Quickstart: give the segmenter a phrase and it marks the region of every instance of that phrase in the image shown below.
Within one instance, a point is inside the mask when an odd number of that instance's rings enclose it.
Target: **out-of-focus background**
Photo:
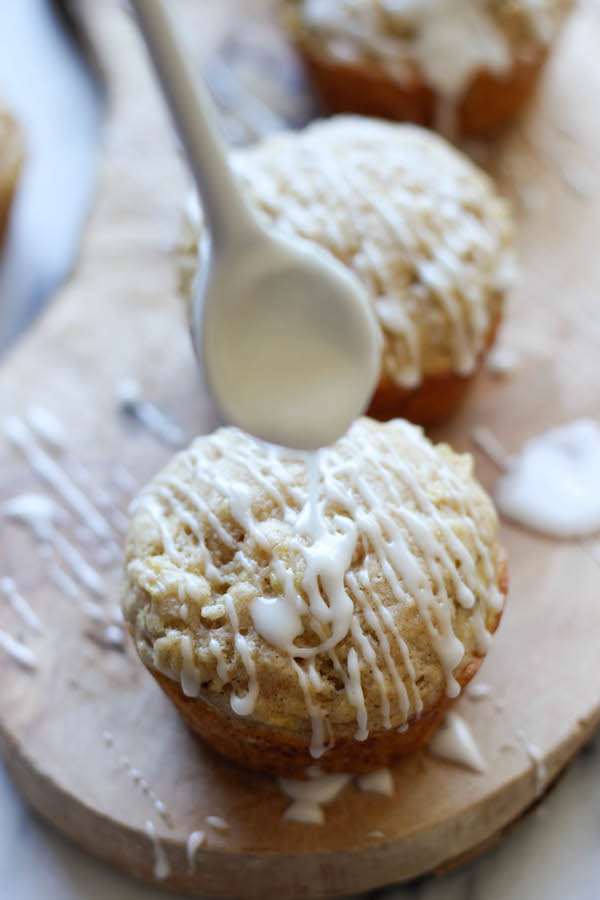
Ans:
[[[100,137],[102,98],[100,86],[80,59],[66,33],[59,6],[47,0],[0,0],[0,96],[17,116],[26,132],[26,163],[13,214],[10,232],[0,266],[0,352],[5,350],[68,272],[76,252],[80,233],[92,196],[97,147]]]
[[[0,96],[17,115],[26,132],[27,159],[0,268],[0,353],[4,353],[39,312],[74,264],[86,215],[93,200],[97,154],[101,141],[103,99],[101,85],[83,62],[68,36],[60,5],[49,0],[0,0]],[[524,900],[597,900],[600,895],[600,780],[597,776],[600,751],[597,738],[576,762],[525,825],[483,858],[444,878],[426,878],[411,886],[375,892],[381,900],[499,900],[512,897]],[[0,764],[0,900],[80,900],[166,898],[167,893],[138,884],[89,857],[36,819],[24,806]],[[224,126],[233,141],[251,137],[251,126],[225,117]],[[266,128],[277,125],[277,114],[259,105],[254,111]],[[226,105],[228,89],[227,73],[214,73]]]

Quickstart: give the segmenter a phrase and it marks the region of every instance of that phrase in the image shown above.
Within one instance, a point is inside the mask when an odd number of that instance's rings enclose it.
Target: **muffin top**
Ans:
[[[506,71],[514,61],[528,59],[552,42],[573,0],[284,0],[293,34],[315,54],[320,54],[335,62],[351,64],[366,62],[381,65],[401,81],[410,82],[418,77],[445,95],[460,96],[474,74],[479,70]]]
[[[399,419],[383,425],[363,418],[336,444],[319,452],[318,472],[313,471],[318,504],[309,504],[307,465],[302,455],[261,443],[231,427],[200,438],[173,459],[136,500],[127,547],[123,608],[144,664],[181,684],[183,693],[271,726],[312,735],[311,753],[318,758],[326,748],[329,731],[363,740],[370,732],[403,725],[410,717],[433,708],[442,695],[457,696],[460,676],[475,656],[485,653],[502,604],[502,560],[497,538],[497,517],[491,501],[472,476],[472,457],[455,453],[446,445],[433,446],[419,428]]]
[[[514,276],[511,217],[504,201],[499,197],[490,178],[443,139],[419,127],[343,115],[314,124],[299,132],[280,133],[234,155],[235,168],[251,201],[263,219],[282,231],[318,244],[349,268],[362,282],[372,300],[383,334],[381,378],[405,388],[417,387],[424,375],[453,372],[465,375],[473,371],[488,334],[500,315],[503,294]],[[196,270],[200,215],[196,200],[191,202],[182,240],[181,287],[191,297],[192,273]]]

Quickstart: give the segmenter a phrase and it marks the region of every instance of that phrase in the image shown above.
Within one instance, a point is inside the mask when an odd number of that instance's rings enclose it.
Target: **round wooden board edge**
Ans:
[[[575,731],[555,746],[544,761],[547,779],[539,791],[535,764],[491,795],[482,797],[480,805],[503,795],[497,816],[486,816],[487,830],[473,833],[479,822],[469,809],[470,824],[456,819],[440,823],[439,828],[455,828],[460,837],[449,856],[432,851],[427,865],[415,860],[412,850],[401,854],[401,844],[391,839],[356,850],[293,854],[240,852],[232,853],[225,848],[203,848],[193,876],[189,874],[186,847],[176,840],[160,838],[171,865],[171,874],[161,881],[154,876],[154,851],[151,839],[142,827],[138,830],[111,820],[59,785],[34,762],[0,721],[0,754],[14,783],[24,799],[42,819],[91,855],[144,883],[191,897],[205,897],[206,858],[210,855],[219,867],[220,887],[209,896],[233,900],[242,896],[247,900],[324,900],[402,884],[429,873],[441,874],[471,861],[500,842],[504,835],[524,821],[600,726],[600,706],[588,718],[579,720]],[[350,859],[360,859],[362,869],[373,873],[360,881],[354,872],[350,883],[343,881]],[[273,874],[287,870],[285,886],[273,884]],[[321,867],[326,873],[327,886],[322,882]],[[409,860],[413,867],[402,868],[402,863]],[[513,802],[507,804],[508,788]],[[228,859],[227,868],[222,866],[224,858]]]

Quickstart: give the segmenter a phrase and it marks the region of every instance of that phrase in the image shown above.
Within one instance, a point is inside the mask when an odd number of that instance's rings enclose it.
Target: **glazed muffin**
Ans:
[[[435,128],[450,136],[490,134],[508,123],[518,113],[534,89],[551,46],[573,0],[408,0],[400,3],[387,0],[284,0],[289,28],[314,84],[330,111],[359,113],[415,122]]]
[[[23,146],[23,139],[20,127],[12,115],[5,110],[0,103],[0,246],[4,237],[14,194],[23,162],[24,153]]]
[[[303,131],[272,136],[256,146],[236,153],[233,162],[251,203],[266,224],[319,245],[348,267],[360,280],[371,298],[383,335],[380,380],[368,414],[383,419],[400,416],[425,425],[449,416],[460,402],[493,338],[501,317],[504,296],[514,277],[511,216],[505,202],[499,197],[490,178],[444,140],[421,128],[358,117],[340,117],[313,124]],[[181,289],[189,300],[204,233],[196,203],[190,205],[180,255]]]
[[[191,727],[209,746],[243,766],[278,774],[300,774],[316,760],[324,771],[369,772],[424,744],[438,727],[448,706],[477,671],[499,621],[507,588],[507,563],[497,535],[498,521],[492,502],[473,477],[471,456],[455,454],[447,445],[434,446],[417,427],[400,420],[382,424],[363,418],[336,444],[320,451],[315,506],[308,502],[307,471],[303,455],[261,443],[230,427],[198,439],[173,459],[136,500],[127,544],[122,605],[140,658]]]

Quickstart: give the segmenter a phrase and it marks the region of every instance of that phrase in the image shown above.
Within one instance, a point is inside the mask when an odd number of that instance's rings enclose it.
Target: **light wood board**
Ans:
[[[349,789],[327,809],[326,826],[310,827],[280,821],[286,802],[271,779],[243,773],[198,746],[128,646],[125,654],[102,649],[86,636],[90,622],[51,582],[33,541],[18,526],[3,522],[0,574],[12,576],[43,622],[43,634],[27,638],[41,664],[29,673],[0,654],[0,733],[3,756],[22,793],[39,813],[91,852],[141,878],[153,881],[154,855],[144,822],[153,820],[172,869],[163,885],[196,895],[278,898],[333,896],[409,879],[487,844],[528,807],[586,741],[600,722],[600,634],[599,571],[592,546],[548,541],[507,526],[502,529],[511,564],[510,603],[480,678],[492,687],[490,699],[458,701],[489,763],[484,777],[419,753],[395,767],[396,796],[387,799]],[[116,415],[116,384],[131,376],[192,435],[212,427],[210,407],[200,384],[180,306],[174,292],[170,249],[179,221],[186,180],[130,20],[116,1],[82,2],[109,82],[109,106],[98,193],[75,274],[48,311],[9,357],[0,372],[0,420],[36,402],[60,415],[67,427],[70,454],[88,465],[98,486],[109,484],[111,463],[123,461],[143,484],[168,458],[170,450]],[[467,449],[474,424],[488,424],[511,451],[543,428],[584,415],[600,416],[600,318],[597,313],[600,278],[600,123],[598,119],[600,20],[591,3],[573,17],[549,68],[540,95],[521,126],[485,154],[509,193],[519,202],[522,281],[511,302],[501,340],[521,354],[517,371],[504,381],[482,374],[462,413],[435,434]],[[252,4],[180,0],[172,5],[187,21],[186,34],[207,52],[222,38],[237,8],[236,35],[246,35],[245,16],[258,31]],[[0,500],[26,490],[46,491],[18,454],[3,441],[0,450]],[[198,851],[196,873],[190,875],[184,849],[189,832],[207,830],[207,844]],[[169,811],[167,825],[127,768],[137,768]],[[0,599],[0,627],[16,635],[20,626],[9,606]],[[106,571],[106,605],[118,601],[119,570]],[[539,748],[545,771],[535,768],[516,732]],[[206,828],[206,815],[221,815],[231,826],[226,834]],[[478,472],[488,487],[496,475],[490,463],[478,455]],[[81,543],[75,524],[69,535]],[[112,748],[101,736],[112,733]]]

